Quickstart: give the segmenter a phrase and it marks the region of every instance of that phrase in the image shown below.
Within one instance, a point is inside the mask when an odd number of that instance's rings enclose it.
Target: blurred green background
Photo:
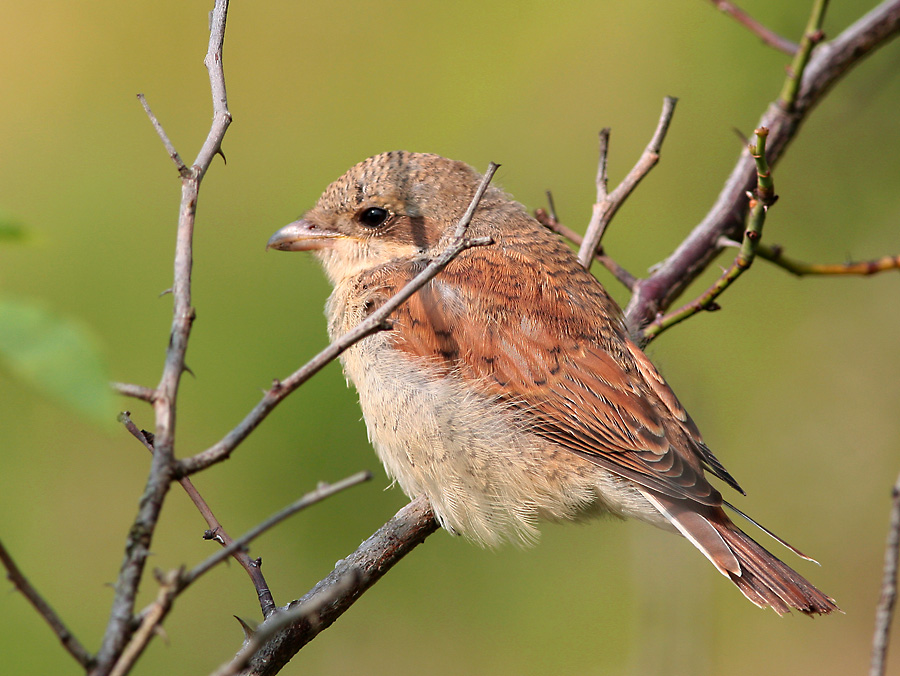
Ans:
[[[638,275],[666,255],[705,214],[740,150],[732,128],[748,133],[779,90],[787,60],[701,0],[669,2],[235,2],[229,14],[224,61],[233,123],[224,143],[228,166],[217,160],[202,187],[195,240],[194,298],[197,314],[180,401],[177,453],[191,455],[216,441],[245,415],[274,377],[284,377],[326,344],[322,307],[329,288],[313,259],[263,251],[268,236],[311,206],[324,187],[354,163],[376,152],[399,148],[440,153],[484,168],[490,160],[503,163],[496,181],[530,208],[542,206],[551,187],[563,222],[582,231],[591,214],[598,128],[612,126],[610,178],[621,179],[650,138],[665,94],[681,98],[659,165],[619,214],[605,243],[615,258]],[[867,279],[796,279],[762,261],[724,297],[724,311],[695,318],[652,344],[652,355],[704,432],[707,441],[750,494],[736,504],[823,563],[821,569],[771,547],[839,601],[846,614],[824,619],[781,618],[753,607],[684,541],[640,524],[608,521],[581,526],[547,526],[536,549],[485,551],[440,532],[429,539],[291,663],[285,674],[830,674],[865,673],[880,579],[891,486],[900,467],[899,277],[894,273]],[[32,230],[30,243],[0,248],[0,293],[39,303],[94,330],[118,380],[154,386],[159,379],[170,322],[172,254],[179,196],[177,175],[134,95],[143,91],[185,160],[193,159],[207,133],[211,109],[205,68],[208,2],[44,2],[4,3],[0,39],[0,207]],[[124,543],[148,469],[147,452],[114,423],[99,427],[20,382],[0,364],[0,536],[33,581],[92,652],[102,636]],[[281,525],[254,544],[279,604],[299,596],[405,503],[399,489],[390,490],[367,439],[354,394],[334,364],[281,406],[233,457],[194,480],[234,536],[316,485],[370,467],[377,478]],[[898,253],[900,45],[892,44],[861,65],[818,108],[774,175],[780,199],[766,223],[766,238],[803,260],[836,262]],[[242,634],[231,614],[258,619],[256,595],[239,566],[220,566],[180,600],[165,625],[169,643],[155,640],[134,674],[205,674],[239,648]],[[0,593],[0,654],[7,673],[77,674],[74,664],[20,594]],[[193,565],[215,548],[199,538],[205,525],[180,491],[173,488],[155,539],[150,567]],[[797,38],[810,2],[745,1],[743,7],[779,33]],[[874,2],[832,3],[825,31],[834,36]],[[152,428],[152,412],[144,403],[122,400],[140,426]],[[155,596],[155,582],[147,578],[139,605]],[[890,667],[900,673],[900,646],[895,646]]]

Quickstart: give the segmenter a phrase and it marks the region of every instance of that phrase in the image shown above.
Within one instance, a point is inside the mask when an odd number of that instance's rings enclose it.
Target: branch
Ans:
[[[709,213],[672,254],[657,266],[649,277],[639,281],[626,310],[626,319],[634,334],[667,308],[708,266],[722,249],[722,238],[740,240],[747,209],[747,191],[752,189],[756,179],[753,159],[744,151]],[[768,156],[770,165],[775,166],[799,130],[801,124],[820,100],[850,69],[875,50],[885,44],[900,31],[900,0],[887,0],[850,26],[831,42],[818,45],[802,75],[796,101],[789,113],[776,105],[770,106],[756,127],[769,127]]]
[[[823,276],[853,275],[866,276],[890,270],[900,270],[900,256],[884,256],[877,259],[839,264],[818,264],[802,262],[785,256],[781,246],[760,244],[756,252],[759,257],[769,261],[796,276],[818,275]],[[726,242],[730,246],[734,246],[734,242]]]
[[[176,240],[173,293],[174,298],[173,319],[163,374],[153,401],[156,420],[155,449],[145,490],[141,498],[138,513],[128,535],[124,558],[115,587],[115,594],[108,623],[92,674],[98,676],[109,674],[125,648],[132,631],[135,599],[163,502],[174,474],[175,409],[179,382],[185,367],[185,355],[194,313],[191,302],[192,238],[200,183],[218,149],[231,120],[227,107],[222,60],[222,55],[228,0],[216,0],[210,21],[210,39],[205,63],[208,69],[213,100],[214,118],[208,137],[190,170],[185,173],[176,161],[182,180],[182,196]],[[162,129],[157,120],[154,128]]]
[[[152,404],[156,397],[156,390],[138,385],[126,383],[112,382],[111,386],[114,391],[123,396],[135,398]]]
[[[221,546],[226,547],[232,544],[233,540],[212,511],[208,504],[196,488],[189,477],[182,477],[178,481],[209,527],[204,534],[204,539],[217,541]],[[244,548],[237,548],[232,551],[233,558],[244,568],[251,580],[257,593],[263,617],[267,617],[275,610],[276,606],[270,589],[261,570],[261,558],[252,559]],[[130,412],[126,411],[119,414],[119,421],[123,423],[128,431],[137,439],[153,454],[154,450],[151,435],[139,429],[130,418]]]
[[[4,545],[0,541],[0,560],[7,571],[7,578],[26,598],[48,624],[63,646],[82,667],[87,670],[93,665],[94,659],[65,625],[53,609],[30,583],[18,567]]]
[[[465,239],[469,224],[480,201],[499,165],[491,162],[466,211],[458,223],[453,238],[441,255],[436,258],[395,295],[353,329],[334,341],[307,363],[283,381],[276,380],[260,401],[240,423],[215,445],[178,463],[178,475],[188,475],[227,459],[233,450],[253,431],[282,400],[356,342],[379,331],[389,329],[388,317],[401,305],[436,276],[460,253],[468,248],[492,244],[489,238]]]
[[[678,99],[666,96],[664,100],[663,107],[657,127],[651,140],[633,168],[611,194],[606,191],[608,178],[606,169],[609,133],[608,127],[600,132],[600,147],[597,180],[597,201],[594,205],[591,220],[588,226],[578,254],[578,261],[588,270],[594,255],[599,249],[601,240],[609,223],[620,207],[644,177],[658,163],[660,150]]]
[[[892,505],[889,531],[885,551],[885,557],[880,600],[877,608],[870,669],[869,676],[883,676],[885,672],[890,630],[897,591],[898,559],[900,559],[900,475],[892,488]]]
[[[712,4],[719,10],[733,18],[758,37],[766,44],[792,56],[798,51],[799,45],[779,35],[756,20],[740,8],[725,0],[711,0]]]
[[[288,517],[337,493],[371,478],[371,473],[361,472],[333,484],[321,484],[314,490],[267,519],[230,544],[187,572],[182,568],[158,576],[160,587],[156,600],[141,613],[138,627],[113,669],[110,676],[123,676],[129,672],[154,636],[171,609],[175,600],[184,590],[201,576],[236,552],[244,548],[253,540]]]
[[[430,506],[424,497],[419,497],[408,504],[352,554],[338,563],[333,571],[304,596],[289,605],[289,609],[304,607],[308,610],[288,627],[278,632],[259,649],[250,662],[244,675],[267,676],[278,673],[297,652],[340,617],[368,589],[373,585],[401,559],[439,528]],[[271,619],[277,621],[278,613]]]
[[[702,311],[711,311],[720,309],[715,300],[746,271],[750,268],[756,256],[758,243],[762,235],[762,230],[768,208],[777,199],[774,193],[774,186],[765,156],[767,129],[761,128],[755,131],[757,142],[747,148],[757,164],[758,185],[752,200],[748,225],[738,255],[730,267],[720,276],[718,280],[696,299],[667,315],[658,317],[645,328],[641,335],[645,344],[657,337],[662,332]]]

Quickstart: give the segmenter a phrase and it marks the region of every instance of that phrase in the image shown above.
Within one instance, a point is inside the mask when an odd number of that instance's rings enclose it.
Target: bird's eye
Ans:
[[[389,211],[383,208],[375,207],[369,207],[360,212],[358,216],[358,219],[361,224],[367,227],[376,228],[384,224],[390,215]]]

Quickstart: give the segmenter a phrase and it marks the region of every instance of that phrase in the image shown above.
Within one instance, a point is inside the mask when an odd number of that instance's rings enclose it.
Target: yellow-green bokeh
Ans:
[[[650,137],[665,94],[681,98],[659,165],[618,215],[607,241],[608,251],[638,275],[666,255],[705,214],[740,150],[732,128],[748,133],[779,90],[787,60],[700,0],[613,2],[363,2],[235,2],[229,12],[224,64],[234,122],[224,143],[228,166],[217,160],[202,187],[195,240],[194,299],[197,315],[179,407],[178,454],[187,456],[216,441],[242,418],[274,377],[283,377],[326,344],[322,309],[328,286],[311,258],[263,251],[268,236],[309,207],[327,183],[366,155],[397,148],[440,153],[484,168],[489,160],[503,163],[496,181],[532,209],[551,187],[562,220],[581,230],[591,214],[598,128],[612,126],[610,177],[621,179]],[[708,442],[750,494],[739,506],[822,562],[821,569],[783,555],[839,601],[846,614],[824,619],[778,618],[749,604],[686,543],[640,524],[606,521],[579,527],[550,526],[537,549],[484,551],[440,532],[400,564],[336,624],[294,659],[285,674],[860,674],[866,670],[892,483],[900,467],[900,290],[896,273],[868,279],[795,279],[761,261],[722,300],[724,311],[695,318],[654,342],[651,353],[703,430]],[[34,231],[36,243],[0,249],[0,290],[43,303],[92,327],[103,342],[115,379],[154,386],[159,378],[171,316],[171,267],[179,194],[177,175],[134,96],[143,92],[186,161],[192,160],[208,130],[211,105],[204,66],[209,2],[5,2],[0,32],[0,207]],[[122,430],[100,430],[0,372],[0,536],[32,580],[92,651],[102,635],[124,542],[147,471],[147,453]],[[371,467],[377,478],[285,523],[253,545],[280,603],[302,594],[404,503],[400,490],[390,490],[368,444],[353,393],[334,364],[276,410],[230,460],[197,477],[195,482],[235,536],[320,482]],[[766,223],[766,238],[805,260],[838,262],[898,252],[900,51],[894,43],[862,64],[818,108],[774,174],[780,199]],[[239,648],[241,633],[231,614],[257,619],[256,596],[241,570],[233,565],[219,567],[179,601],[165,626],[169,641],[154,641],[135,674],[204,674]],[[78,673],[70,659],[19,594],[0,593],[0,655],[8,673]],[[151,567],[193,565],[214,547],[199,538],[205,526],[183,495],[173,489],[154,541]],[[756,0],[744,8],[785,36],[799,36],[810,3]],[[832,36],[873,4],[834,2],[825,29]],[[139,426],[153,426],[149,408],[123,399]],[[141,605],[153,599],[155,582],[149,577],[141,589]]]

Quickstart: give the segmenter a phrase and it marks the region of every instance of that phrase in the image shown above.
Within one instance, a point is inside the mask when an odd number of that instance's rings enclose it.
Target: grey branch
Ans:
[[[704,219],[666,260],[660,263],[649,277],[638,281],[625,312],[627,322],[634,336],[660,312],[664,312],[709,265],[721,251],[721,237],[740,241],[747,208],[747,194],[756,183],[756,171],[753,158],[744,150],[710,211]],[[846,29],[832,41],[818,45],[804,71],[797,102],[790,114],[772,104],[755,127],[769,127],[768,154],[770,165],[774,166],[798,132],[802,123],[821,99],[848,71],[865,57],[886,43],[900,31],[900,0],[887,0]]]
[[[175,408],[180,378],[185,369],[185,355],[194,313],[191,303],[192,239],[200,183],[219,147],[232,117],[227,109],[222,62],[222,55],[228,0],[216,0],[210,23],[210,39],[206,60],[213,96],[214,117],[210,132],[193,166],[186,172],[182,172],[182,195],[176,239],[173,292],[174,304],[171,330],[162,377],[152,400],[156,419],[155,434],[155,449],[146,486],[140,501],[138,513],[127,537],[124,559],[117,580],[110,616],[94,668],[89,672],[93,676],[104,676],[110,673],[128,645],[133,629],[134,604],[160,511],[174,475]]]
[[[304,596],[289,605],[287,609],[302,608],[301,615],[288,626],[277,632],[261,646],[249,662],[248,668],[242,673],[246,676],[270,676],[277,673],[302,648],[330,625],[400,560],[439,528],[427,499],[418,498],[407,505],[349,556],[338,563],[332,572]],[[272,619],[277,621],[278,613]]]
[[[892,488],[892,505],[889,530],[886,547],[880,600],[877,609],[869,676],[884,676],[885,671],[890,632],[897,593],[898,559],[900,559],[900,475]]]

